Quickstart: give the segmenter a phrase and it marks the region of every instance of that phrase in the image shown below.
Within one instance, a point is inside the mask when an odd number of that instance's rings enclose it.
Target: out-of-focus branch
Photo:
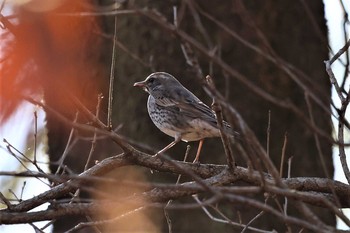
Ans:
[[[288,109],[296,115],[300,119],[312,130],[324,138],[332,142],[334,142],[333,138],[332,138],[319,127],[315,127],[304,113],[288,99],[284,100],[275,97],[256,85],[243,75],[223,61],[222,59],[209,51],[203,45],[199,43],[192,37],[184,31],[177,28],[172,24],[166,21],[159,12],[151,11],[140,10],[138,13],[148,18],[158,25],[163,29],[168,31],[179,38],[180,40],[185,42],[201,53],[211,61],[219,66],[222,70],[230,75],[230,76],[235,78],[244,85],[257,95],[269,102],[275,105],[283,108]],[[293,74],[287,70],[290,74]]]
[[[300,178],[282,179],[283,183],[293,189],[288,190],[273,188],[274,182],[267,174],[265,178],[268,185],[264,191],[273,194],[280,195],[322,206],[325,206],[325,201],[331,192],[330,183],[334,186],[338,195],[342,196],[342,199],[349,200],[350,190],[347,185],[327,179],[313,178]],[[53,200],[76,189],[76,185],[82,185],[86,180],[73,179],[56,187],[38,196],[15,205],[9,210],[1,210],[0,223],[4,224],[24,222],[34,217],[34,221],[47,220],[52,214],[50,209],[45,216],[44,212],[32,213],[25,213],[29,210],[48,201]],[[251,172],[247,169],[238,166],[233,173],[226,170],[225,166],[213,165],[200,165],[176,161],[172,161],[185,169],[190,170],[203,177],[209,177],[203,180],[207,185],[214,186],[218,184],[223,185],[233,184],[237,181],[242,181],[254,184],[258,184],[261,176],[256,172]],[[80,177],[101,175],[113,169],[126,165],[135,164],[165,171],[178,173],[182,172],[182,170],[163,162],[159,159],[135,150],[129,155],[124,154],[106,159],[80,175]],[[186,196],[205,191],[205,189],[195,182],[187,182],[183,184],[170,186],[166,189],[155,188],[139,195],[140,198],[146,199],[153,203],[161,202]],[[250,203],[262,207],[258,203],[239,198],[232,194],[239,192],[239,187],[223,187],[216,190],[223,194],[221,198],[234,201]],[[55,210],[59,210],[56,214],[90,214],[89,210],[83,210],[87,212],[73,210],[62,212],[59,208],[54,206]],[[270,207],[266,210],[277,214]],[[130,199],[131,200],[137,202],[137,196]],[[16,212],[18,214],[16,218],[13,217]],[[261,188],[257,188],[259,194]],[[181,185],[181,189],[176,187]],[[245,190],[249,192],[254,190]],[[88,206],[93,206],[93,203]],[[324,192],[329,194],[322,194]]]
[[[223,119],[221,106],[217,103],[215,97],[213,100],[212,107],[216,114],[218,127],[219,127],[222,141],[224,148],[225,153],[227,160],[228,167],[234,171],[235,165],[236,167],[235,160],[232,149],[231,148],[230,142],[228,137],[224,130]],[[213,81],[209,75],[206,78],[207,83],[211,88],[215,89],[215,86]]]

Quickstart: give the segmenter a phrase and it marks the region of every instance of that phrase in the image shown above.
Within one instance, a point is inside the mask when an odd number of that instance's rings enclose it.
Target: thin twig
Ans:
[[[325,157],[322,149],[319,137],[316,133],[313,133],[316,146],[323,171],[324,171],[327,178],[331,178],[327,168],[326,163],[324,157]],[[311,123],[316,126],[313,110],[309,97],[307,93],[305,93],[305,100],[307,105],[310,118]]]
[[[216,217],[212,215],[208,209],[198,197],[199,196],[193,196],[194,200],[199,204],[206,215],[212,220],[216,222],[228,224],[239,228],[243,228],[248,227],[246,228],[254,232],[265,233],[270,233],[273,231],[268,231],[262,230],[258,228],[251,227],[241,223],[242,222],[237,223],[233,221],[226,216],[218,209],[214,207],[212,207],[215,211],[221,215],[224,219],[221,219]]]
[[[291,170],[292,158],[294,157],[290,157],[288,160],[288,165],[287,178],[290,178],[291,174]],[[283,206],[284,208],[283,207],[284,211],[284,214],[287,215],[288,200],[285,196],[285,202]]]
[[[90,150],[85,164],[83,172],[87,170],[89,165],[94,151],[95,151],[96,145],[96,138],[97,136],[96,131],[95,129],[93,136],[93,140],[92,138]],[[100,108],[101,102],[103,98],[103,95],[101,94],[99,94],[96,108],[96,116],[97,120],[99,118]],[[73,203],[79,197],[80,193],[80,189],[77,189],[72,198],[70,202],[71,203]]]
[[[280,167],[280,177],[283,177],[283,170],[285,158],[286,149],[288,140],[287,132],[286,134],[285,132],[284,139],[282,150],[281,156]]]
[[[31,160],[16,148],[4,138],[3,141],[6,145],[6,148],[9,153],[23,166],[23,168],[27,170],[28,171],[30,170],[28,166],[24,163],[29,162],[30,164]],[[26,160],[24,161],[11,150],[16,150],[14,151],[18,153]],[[41,171],[41,168],[40,170],[37,171]]]
[[[2,192],[0,192],[0,198],[2,201],[7,207],[7,209],[11,210],[12,209],[12,205],[8,199],[4,196]]]
[[[250,226],[253,222],[264,214],[264,211],[262,211],[260,212],[246,224],[244,228],[241,232],[242,233],[243,233],[248,229],[249,229]]]
[[[114,21],[114,33],[113,40],[112,57],[110,73],[109,88],[108,107],[107,126],[110,130],[112,127],[112,110],[113,106],[114,86],[115,70],[116,58],[116,50],[117,30],[117,17],[115,14]]]
[[[168,232],[171,233],[172,233],[172,223],[169,215],[167,209],[172,202],[174,200],[169,200],[165,206],[164,209],[164,214],[167,222],[168,228]],[[183,161],[184,162],[186,162],[187,159],[190,151],[190,145],[187,145],[186,151],[185,154]],[[179,174],[177,178],[176,184],[179,184],[181,178],[181,174]]]
[[[93,152],[95,151],[96,145],[96,139],[97,135],[96,132],[94,132],[93,137],[91,144],[91,146],[87,160],[84,167],[84,171],[86,171],[90,163],[92,156]],[[103,97],[103,95],[101,94],[99,94],[96,108],[96,118],[99,118],[100,112],[100,108]]]
[[[270,156],[270,142],[271,126],[271,110],[269,110],[268,113],[268,124],[266,132],[267,136],[266,143],[266,153],[269,158]]]
[[[37,161],[36,157],[37,153],[36,155],[37,151],[37,124],[38,118],[37,113],[38,112],[34,111],[34,152],[33,150],[34,158],[33,163],[35,163],[36,165]]]
[[[332,57],[329,61],[330,64],[328,65],[332,65],[334,61],[336,61],[341,55],[347,51],[350,45],[350,39],[348,39],[348,40],[342,48]]]
[[[20,200],[23,200],[23,196],[24,190],[26,186],[27,182],[25,181],[24,180],[22,187],[21,186]]]
[[[64,161],[66,157],[67,156],[70,149],[71,142],[72,142],[75,130],[72,126],[70,133],[64,150],[58,162],[58,167],[55,173],[56,175],[60,173],[63,168],[64,164]],[[77,122],[79,114],[79,112],[76,112],[75,117],[73,121],[75,123]]]

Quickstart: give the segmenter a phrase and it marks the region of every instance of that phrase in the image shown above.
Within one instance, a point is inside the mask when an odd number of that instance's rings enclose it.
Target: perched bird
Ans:
[[[134,83],[134,86],[143,88],[149,95],[147,105],[149,115],[154,124],[164,133],[174,138],[174,141],[165,147],[156,154],[157,155],[164,152],[176,144],[181,140],[186,142],[191,141],[200,141],[194,162],[198,161],[204,138],[215,137],[220,137],[220,132],[218,127],[215,113],[197,97],[187,89],[173,76],[165,72],[157,72],[151,74],[143,81]],[[225,132],[232,135],[235,133],[227,122],[223,122]]]

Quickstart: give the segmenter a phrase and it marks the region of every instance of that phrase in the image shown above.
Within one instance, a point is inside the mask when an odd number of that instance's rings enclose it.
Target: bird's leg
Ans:
[[[175,135],[175,138],[173,142],[172,142],[162,149],[155,154],[154,157],[159,155],[159,154],[163,153],[175,145],[179,142],[181,141],[181,135]]]
[[[197,151],[196,156],[193,162],[194,163],[198,162],[199,160],[200,153],[203,145],[204,139],[202,139],[199,141],[199,145]]]

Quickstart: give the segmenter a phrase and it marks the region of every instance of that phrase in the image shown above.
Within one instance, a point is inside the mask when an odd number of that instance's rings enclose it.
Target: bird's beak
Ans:
[[[144,81],[140,81],[142,82],[138,82],[134,83],[135,84],[132,86],[137,87],[145,88],[146,86],[146,82]]]
[[[146,81],[143,81],[139,82],[134,83],[134,85],[132,86],[136,87],[140,87],[145,91],[148,93],[149,93],[146,83]]]

